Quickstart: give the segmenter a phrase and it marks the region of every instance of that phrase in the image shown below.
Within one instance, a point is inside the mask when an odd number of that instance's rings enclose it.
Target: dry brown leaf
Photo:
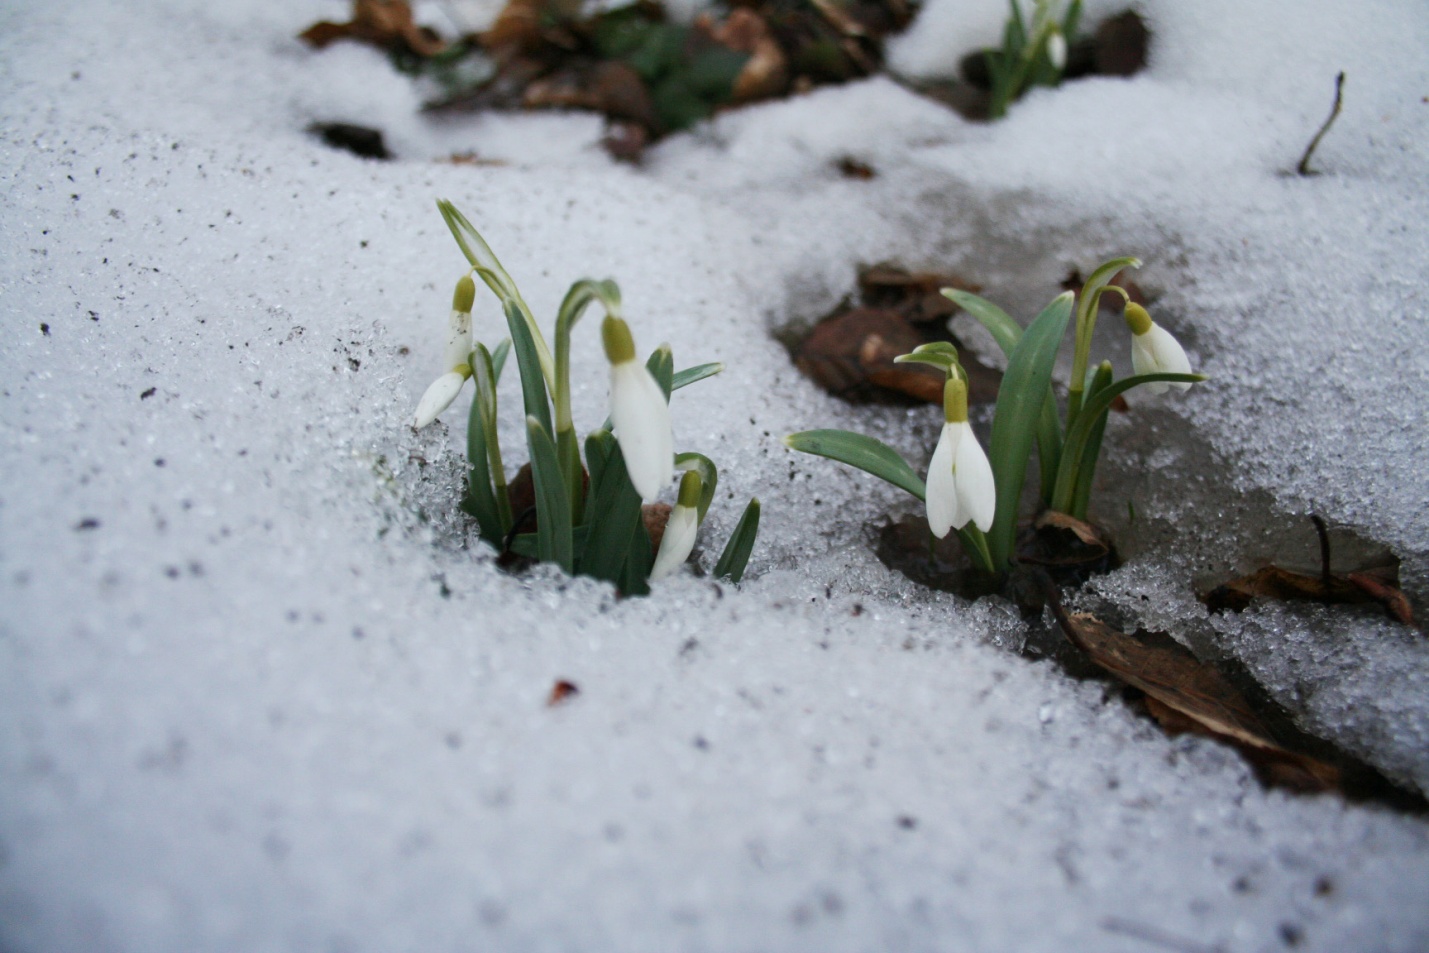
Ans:
[[[740,7],[731,11],[722,23],[714,24],[707,14],[700,17],[713,40],[737,52],[749,54],[749,58],[734,82],[731,102],[743,103],[779,96],[787,89],[789,82],[787,57],[760,14],[747,7]]]
[[[650,539],[653,552],[658,552],[672,508],[669,504],[662,503],[644,504],[641,509],[643,524]]]
[[[572,681],[561,679],[554,683],[548,696],[547,705],[553,707],[567,701],[580,693],[579,687]]]
[[[1171,731],[1196,730],[1230,741],[1248,753],[1256,764],[1265,767],[1270,780],[1300,789],[1327,790],[1338,786],[1340,773],[1332,766],[1282,748],[1252,711],[1243,696],[1214,668],[1205,664],[1169,637],[1158,634],[1127,635],[1087,613],[1069,613],[1059,605],[1053,606],[1066,637],[1100,667],[1148,696],[1148,707]]]
[[[316,48],[322,48],[338,40],[347,39],[368,43],[384,49],[394,49],[411,53],[420,57],[432,57],[444,51],[447,46],[432,30],[418,26],[414,21],[411,7],[407,0],[354,0],[352,18],[349,22],[340,24],[326,21],[316,23],[300,34],[299,38]]]

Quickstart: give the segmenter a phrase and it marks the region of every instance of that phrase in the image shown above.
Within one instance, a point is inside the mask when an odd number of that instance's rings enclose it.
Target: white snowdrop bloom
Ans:
[[[673,440],[669,409],[663,391],[645,366],[637,360],[633,339],[624,320],[607,315],[602,325],[602,339],[611,368],[611,417],[632,485],[646,502],[654,500],[673,477]]]
[[[935,536],[943,539],[951,529],[960,529],[971,521],[983,533],[991,528],[996,508],[996,490],[989,462],[967,420],[966,385],[959,379],[952,377],[945,386],[945,423],[930,463],[926,485],[926,510],[930,527]]]
[[[453,307],[449,321],[448,338],[444,349],[443,366],[448,369],[430,385],[421,399],[413,417],[412,426],[419,429],[433,422],[458,396],[466,379],[473,375],[468,363],[472,349],[471,312],[474,303],[475,287],[469,273],[458,281],[453,298]]]
[[[679,568],[688,559],[695,543],[699,526],[698,504],[703,482],[697,472],[689,471],[682,477],[678,499],[668,518],[659,550],[649,577],[651,581],[664,577]]]
[[[1136,375],[1159,373],[1193,373],[1192,368],[1183,348],[1170,333],[1154,323],[1145,309],[1134,303],[1127,303],[1124,314],[1127,324],[1133,333],[1132,346],[1132,360],[1133,370]],[[1155,382],[1145,385],[1153,394],[1161,394],[1173,387],[1183,391],[1188,390],[1192,384],[1183,382]]]
[[[448,407],[455,401],[470,373],[469,367],[464,364],[458,368],[441,375],[431,384],[423,395],[414,414],[412,425],[414,429],[420,429],[431,423]]]
[[[1067,54],[1067,43],[1061,31],[1054,29],[1048,37],[1046,47],[1049,60],[1052,66],[1060,72],[1065,69]]]

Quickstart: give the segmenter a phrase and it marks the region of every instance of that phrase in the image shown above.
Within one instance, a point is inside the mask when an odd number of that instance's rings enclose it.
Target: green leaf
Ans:
[[[1071,505],[1071,514],[1078,519],[1086,520],[1093,479],[1109,414],[1101,413],[1093,423],[1082,452],[1080,462],[1074,478]],[[1086,393],[1091,397],[1112,383],[1113,373],[1111,363],[1104,360],[1093,374]]]
[[[1049,383],[1038,421],[1036,434],[1039,466],[1040,494],[1044,504],[1050,505],[1062,448],[1062,436],[1056,401]],[[1008,357],[1012,355],[1023,334],[1022,328],[1002,309],[982,297],[957,289],[942,289],[942,294],[966,310],[990,332],[999,346]]]
[[[524,533],[513,536],[507,548],[511,552],[517,555],[532,559],[539,559],[539,539],[537,533]],[[579,527],[573,530],[573,542],[577,553],[586,545],[587,531],[585,527]]]
[[[589,533],[580,566],[581,573],[621,585],[621,574],[634,539],[633,533],[636,525],[643,524],[641,513],[641,499],[630,483],[623,455],[613,437],[607,431],[599,431],[587,439],[587,459],[591,464],[592,477],[590,501],[587,507]]]
[[[671,383],[671,391],[678,390],[697,382],[721,373],[724,369],[724,363],[714,362],[699,365],[685,369],[674,374]]]
[[[502,373],[508,356],[511,350],[511,338],[506,338],[501,341],[491,355],[491,359],[495,381],[499,382]]]
[[[519,297],[515,284],[483,238],[465,217],[449,200],[437,200],[438,208],[463,254],[482,279],[504,304]]]
[[[471,354],[475,391],[468,424],[468,461],[472,470],[468,485],[476,487],[475,493],[481,494],[483,485],[494,490],[490,497],[490,505],[494,508],[495,520],[489,531],[479,514],[473,513],[483,525],[483,536],[497,544],[510,530],[513,521],[500,449],[497,422],[496,376],[491,358],[484,345],[478,343]],[[473,504],[484,509],[486,501],[482,498]]]
[[[752,498],[746,508],[729,539],[714,569],[714,577],[719,578],[727,578],[736,585],[741,581],[758,534],[761,507],[758,498]]]
[[[653,566],[654,556],[652,544],[642,519],[636,521],[631,534],[626,556],[625,564],[622,568],[617,584],[619,591],[626,596],[647,595],[650,591],[648,580]]]
[[[570,506],[561,477],[556,448],[547,430],[535,416],[527,416],[527,424],[530,458],[537,510],[538,555],[541,560],[559,565],[568,574],[574,574],[574,553]]]
[[[912,468],[896,451],[874,438],[846,431],[833,429],[818,429],[787,435],[783,442],[792,449],[825,457],[856,467],[908,492],[922,501],[925,497],[925,485]]]
[[[708,457],[695,452],[686,452],[675,455],[675,469],[679,471],[693,470],[699,473],[701,480],[701,491],[697,507],[698,521],[702,524],[715,493],[718,482],[718,469]]]
[[[1078,415],[1069,425],[1062,463],[1059,468],[1053,499],[1053,509],[1071,514],[1077,467],[1073,461],[1080,462],[1094,430],[1099,425],[1104,426],[1106,413],[1117,396],[1139,385],[1158,382],[1177,383],[1198,383],[1207,379],[1205,375],[1193,374],[1158,373],[1126,377],[1088,396]]]
[[[1028,327],[1011,356],[999,390],[989,448],[989,457],[997,492],[996,516],[987,537],[994,568],[1004,570],[1012,556],[1020,496],[1028,460],[1049,390],[1054,362],[1072,310],[1072,296],[1070,292],[1058,296]]]
[[[538,352],[526,322],[519,308],[512,302],[506,302],[505,310],[520,374],[525,414],[536,419],[548,435],[552,432],[551,416]]]
[[[474,392],[469,413],[467,437],[467,453],[469,468],[466,493],[460,507],[477,520],[482,538],[494,544],[499,544],[505,532],[502,526],[493,489],[484,428],[481,418],[481,396],[479,392]]]
[[[651,354],[646,364],[647,369],[659,385],[668,404],[673,387],[673,358],[671,348],[667,345],[662,345]]]

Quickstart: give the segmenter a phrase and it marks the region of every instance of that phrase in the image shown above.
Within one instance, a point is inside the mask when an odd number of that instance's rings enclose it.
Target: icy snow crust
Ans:
[[[1392,547],[1422,608],[1429,548],[1425,327],[1429,23],[1416,3],[1146,3],[1155,59],[1135,81],[1088,81],[1032,95],[998,126],[973,126],[881,79],[728,115],[654,150],[644,171],[613,165],[596,146],[601,126],[588,116],[495,117],[432,125],[415,114],[421,96],[368,49],[303,50],[291,35],[345,3],[132,5],[70,2],[0,10],[0,316],[0,950],[395,950],[1421,950],[1429,946],[1429,825],[1386,809],[1262,790],[1237,754],[1210,741],[1169,738],[1102,689],[1014,655],[1025,631],[1009,607],[921,591],[871,557],[867,526],[908,502],[861,475],[785,451],[777,437],[810,426],[850,426],[886,438],[921,464],[936,432],[935,412],[849,409],[796,375],[770,332],[813,320],[850,290],[856,265],[882,259],[963,272],[1023,316],[1048,299],[1065,272],[1115,253],[1139,253],[1158,320],[1180,335],[1213,382],[1113,422],[1103,506],[1134,558],[1084,597],[1248,666],[1303,721],[1421,791],[1429,790],[1429,652],[1423,639],[1362,612],[1272,606],[1209,621],[1192,597],[1192,579],[1314,549],[1305,513],[1323,513],[1342,542]],[[449,196],[480,226],[543,317],[577,276],[615,276],[642,349],[668,339],[680,365],[718,358],[729,371],[675,398],[676,442],[722,464],[706,568],[750,494],[764,500],[764,533],[742,590],[683,573],[640,601],[550,571],[505,576],[452,508],[461,477],[462,412],[417,435],[401,425],[437,368],[449,292],[462,264],[432,204]],[[981,41],[967,25],[996,18],[941,0],[892,52],[900,70],[929,73]],[[301,131],[313,119],[379,124],[404,162],[369,164],[321,147]],[[599,423],[605,387],[593,323],[577,329],[579,426]],[[1349,72],[1346,110],[1317,155],[1318,179],[1283,177],[1326,112],[1336,70]],[[505,381],[506,447],[520,460],[514,380]],[[506,165],[461,168],[427,160],[471,148]],[[878,178],[849,182],[832,168],[843,154],[871,163]],[[544,703],[558,677],[581,691],[556,709]],[[476,324],[494,343],[498,311],[485,298]]]

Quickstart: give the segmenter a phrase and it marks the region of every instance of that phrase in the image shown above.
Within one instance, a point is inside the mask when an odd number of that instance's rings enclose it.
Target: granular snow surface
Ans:
[[[928,592],[880,564],[868,543],[887,514],[913,511],[897,491],[827,461],[791,454],[778,439],[790,431],[836,425],[879,435],[923,467],[939,422],[934,409],[851,408],[796,374],[776,336],[814,321],[853,290],[857,265],[884,260],[964,274],[1024,318],[1052,296],[1069,270],[1136,253],[1154,313],[1213,380],[1183,396],[1141,397],[1109,427],[1100,509],[1131,557],[1076,598],[1245,667],[1298,720],[1419,793],[1429,792],[1429,641],[1364,609],[1269,605],[1208,619],[1193,586],[1277,558],[1314,562],[1309,512],[1329,520],[1341,560],[1385,548],[1402,557],[1406,590],[1422,610],[1429,571],[1429,249],[1429,20],[1417,2],[1144,2],[1153,58],[1144,74],[1035,91],[997,125],[972,125],[884,77],[726,114],[654,148],[639,169],[606,158],[598,120],[584,114],[424,119],[421,89],[374,51],[347,44],[315,54],[292,38],[310,22],[347,13],[337,1],[119,4],[71,1],[0,8],[0,670],[0,951],[1063,951],[1429,950],[1429,823],[1385,806],[1264,789],[1236,751],[1204,738],[1170,738],[1107,687],[1017,654],[1028,630],[1008,603]],[[721,464],[721,487],[696,561],[707,572],[749,496],[763,500],[763,533],[741,587],[685,570],[641,600],[545,568],[510,576],[454,507],[463,475],[464,413],[415,433],[405,423],[439,363],[451,285],[464,266],[432,202],[452,198],[484,233],[544,321],[577,277],[617,278],[639,346],[670,342],[679,366],[719,359],[727,372],[674,397],[676,442]],[[1001,4],[932,0],[889,56],[902,75],[935,75],[996,33]],[[314,120],[381,126],[399,160],[377,164],[328,149],[304,130]],[[576,424],[597,427],[607,397],[594,320],[577,328]],[[1345,110],[1317,153],[1313,179],[1285,175],[1328,110],[1336,71],[1348,73]],[[514,373],[502,387],[508,461],[522,456]],[[487,296],[475,314],[479,337],[500,340],[499,310]],[[1127,370],[1125,331],[1105,327],[1105,352]],[[844,156],[877,170],[868,182],[838,175]],[[580,692],[546,705],[561,678]],[[470,150],[493,164],[439,162]]]

